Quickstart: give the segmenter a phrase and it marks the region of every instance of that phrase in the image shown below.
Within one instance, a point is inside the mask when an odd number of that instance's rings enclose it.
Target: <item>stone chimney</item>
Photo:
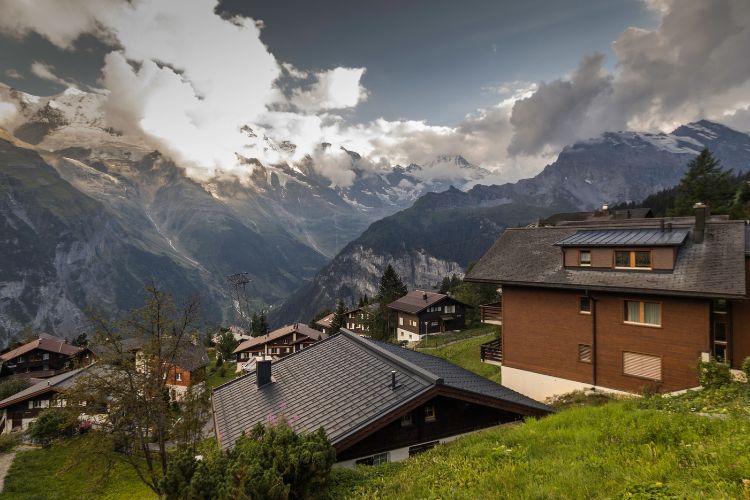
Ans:
[[[269,360],[258,360],[256,363],[256,369],[257,387],[262,387],[272,382],[272,362]]]
[[[693,206],[695,214],[695,223],[693,231],[693,241],[696,243],[703,243],[705,235],[706,224],[708,216],[708,208],[703,202],[698,202]]]

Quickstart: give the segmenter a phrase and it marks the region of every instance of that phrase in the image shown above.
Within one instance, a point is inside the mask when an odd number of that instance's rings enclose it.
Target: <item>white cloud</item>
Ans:
[[[38,61],[34,61],[30,67],[30,72],[39,78],[53,82],[66,87],[72,87],[77,88],[77,85],[58,76],[54,72],[54,66]]]
[[[352,68],[339,67],[315,74],[316,81],[308,90],[296,89],[291,99],[292,104],[304,111],[315,111],[348,108],[354,107],[367,98],[367,91],[360,83],[366,68]]]
[[[16,116],[17,112],[16,106],[14,104],[0,101],[0,126],[4,126],[7,124],[11,123]]]
[[[10,68],[6,70],[5,69],[4,73],[7,77],[18,80],[20,80],[24,78],[22,74],[14,68]]]

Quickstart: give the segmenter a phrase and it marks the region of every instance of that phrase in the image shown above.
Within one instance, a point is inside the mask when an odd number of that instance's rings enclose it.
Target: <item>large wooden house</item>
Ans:
[[[706,207],[697,204],[695,217],[629,219],[559,223],[553,227],[508,229],[467,275],[465,280],[502,285],[502,380],[505,385],[538,399],[575,390],[591,388],[633,392],[645,390],[675,391],[699,386],[697,368],[698,360],[712,358],[729,363],[736,370],[750,353],[750,306],[747,275],[750,270],[750,233],[744,222],[708,216]]]
[[[465,324],[466,310],[469,306],[447,295],[427,291],[413,290],[387,306],[397,313],[397,322],[396,329],[398,341],[416,342],[431,334],[436,334],[464,329]]]
[[[216,437],[222,449],[230,448],[242,434],[270,418],[291,417],[295,430],[311,432],[323,428],[336,450],[338,465],[373,464],[400,460],[467,433],[495,425],[518,421],[529,416],[543,416],[553,411],[549,407],[439,358],[383,342],[372,340],[342,329],[339,333],[277,361],[258,361],[254,371],[216,388],[212,399]]]
[[[37,338],[0,355],[0,376],[18,376],[30,378],[48,378],[77,366],[89,364],[93,360],[91,354],[87,349],[71,345],[67,340],[41,333]]]
[[[343,327],[359,335],[369,335],[368,316],[373,306],[364,306],[348,310],[345,315],[345,319]],[[331,313],[315,322],[315,326],[319,328],[322,332],[329,335],[332,333],[331,329],[331,325],[335,317],[335,313]]]
[[[238,365],[238,372],[242,365],[256,358],[267,359],[283,357],[308,347],[319,340],[326,338],[326,334],[301,323],[295,323],[275,330],[263,336],[253,337],[241,343],[234,351]]]

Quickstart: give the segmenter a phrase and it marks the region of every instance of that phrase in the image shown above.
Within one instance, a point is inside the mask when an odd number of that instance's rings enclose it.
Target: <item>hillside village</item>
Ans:
[[[204,469],[215,463],[242,465],[245,456],[263,456],[279,446],[288,447],[277,481],[304,496],[426,496],[427,478],[399,485],[398,478],[432,460],[453,468],[456,452],[476,461],[465,496],[504,496],[487,473],[509,474],[505,458],[486,454],[485,439],[512,457],[518,445],[538,446],[524,428],[550,443],[549,454],[566,445],[550,426],[575,426],[601,433],[599,418],[625,427],[656,425],[643,443],[661,444],[674,424],[713,436],[720,447],[731,421],[744,428],[750,409],[750,331],[746,331],[750,234],[746,221],[729,216],[746,210],[746,181],[729,179],[707,150],[693,160],[671,203],[675,208],[698,196],[705,200],[665,215],[646,207],[625,206],[552,215],[506,231],[463,277],[447,276],[431,290],[409,290],[391,266],[385,268],[377,295],[350,306],[341,301],[311,318],[308,324],[294,322],[271,331],[261,310],[242,326],[201,333],[197,303],[176,305],[168,294],[152,284],[143,307],[124,319],[94,318],[92,331],[70,340],[32,331],[0,355],[0,445],[12,459],[5,490],[13,499],[28,476],[39,472],[32,458],[40,453],[50,457],[45,474],[68,474],[66,452],[84,446],[114,447],[106,453],[123,478],[136,473],[138,479],[106,479],[102,491],[115,487],[136,496],[186,497],[191,489],[243,488],[235,477]],[[683,496],[683,479],[650,473],[639,480],[622,470],[625,490],[613,484],[593,496],[608,496],[619,492]],[[721,476],[695,487],[709,496],[747,492],[749,463],[743,460],[734,465],[735,480]],[[658,452],[666,458],[694,441],[687,435]],[[547,459],[520,458],[528,475]],[[310,476],[293,478],[283,471],[293,462]],[[269,464],[260,461],[247,472],[251,478]],[[259,482],[250,490],[263,497],[267,487]],[[312,455],[295,457],[294,449],[307,449]],[[584,453],[602,453],[589,442]],[[734,444],[750,448],[750,440]]]

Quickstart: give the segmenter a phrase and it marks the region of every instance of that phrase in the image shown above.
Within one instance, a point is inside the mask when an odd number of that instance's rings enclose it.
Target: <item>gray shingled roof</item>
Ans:
[[[589,247],[604,246],[608,247],[619,246],[677,246],[682,244],[688,235],[689,230],[685,228],[668,231],[663,231],[658,228],[650,228],[646,229],[617,229],[595,230],[581,230],[557,242],[556,245],[565,246],[585,246]]]
[[[400,311],[412,314],[419,313],[428,307],[438,303],[445,299],[449,299],[461,303],[461,302],[447,295],[433,292],[418,290],[413,290],[404,296],[389,304],[387,307]]]
[[[232,352],[238,353],[258,345],[262,345],[268,342],[285,336],[295,332],[300,334],[313,340],[320,340],[326,338],[327,335],[305,324],[299,323],[290,325],[286,325],[275,330],[263,336],[253,337],[239,344],[237,348]]]
[[[508,229],[503,234],[471,270],[465,278],[470,281],[580,289],[623,291],[635,291],[642,293],[736,298],[745,297],[745,227],[741,221],[714,221],[707,224],[704,243],[694,243],[690,237],[679,247],[674,271],[649,272],[564,268],[560,249],[554,244],[575,234],[582,228],[573,226],[560,226],[549,228]],[[658,218],[648,225],[644,220],[638,222],[639,227],[659,226]],[[610,223],[613,227],[628,227],[624,224]],[[679,230],[677,224],[681,220],[675,219],[675,231]]]
[[[523,408],[532,416],[553,411],[549,407],[438,358],[418,353],[395,346],[362,338],[346,330],[308,348],[273,363],[273,382],[258,389],[254,372],[214,389],[213,402],[217,436],[223,448],[231,447],[243,431],[249,431],[254,425],[282,415],[292,422],[296,430],[308,432],[323,428],[334,445],[351,434],[431,390],[443,385]],[[391,389],[391,371],[395,371],[398,386],[396,390]]]

